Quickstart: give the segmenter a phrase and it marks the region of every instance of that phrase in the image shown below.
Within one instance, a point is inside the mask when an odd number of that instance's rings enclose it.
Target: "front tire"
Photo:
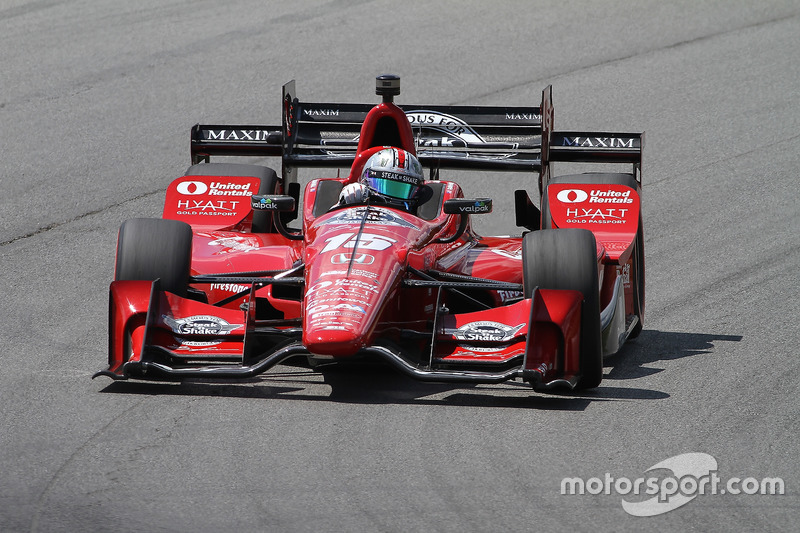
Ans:
[[[140,218],[125,221],[119,230],[116,259],[115,280],[141,280],[152,281],[160,278],[162,290],[186,297],[190,275],[192,240],[192,231],[190,226],[183,222],[173,220]]]
[[[602,379],[603,371],[598,269],[596,242],[594,236],[590,231],[581,229],[556,229],[538,231],[525,234],[523,242],[523,285],[525,297],[531,298],[534,288],[546,289],[577,290],[583,294],[581,314],[580,351],[579,359],[580,373],[576,388],[585,389],[597,387]]]

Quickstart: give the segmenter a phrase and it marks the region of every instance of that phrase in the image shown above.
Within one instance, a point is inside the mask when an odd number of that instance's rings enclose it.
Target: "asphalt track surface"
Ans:
[[[427,4],[346,0],[308,2],[118,1],[0,1],[0,429],[0,531],[635,531],[657,528],[664,531],[795,531],[800,518],[799,275],[800,255],[800,3],[774,1],[518,2],[452,1]],[[604,383],[594,392],[543,396],[518,385],[472,386],[421,384],[389,372],[369,371],[326,378],[299,367],[280,367],[248,383],[121,384],[89,379],[106,361],[107,284],[112,277],[116,232],[123,219],[160,215],[166,186],[188,166],[188,130],[193,123],[278,123],[281,84],[296,78],[299,97],[305,101],[374,102],[373,77],[386,71],[402,75],[400,103],[536,105],[546,84],[553,84],[556,128],[647,132],[644,173],[647,280],[647,321],[641,337],[606,363]],[[664,471],[645,472],[661,461],[692,451],[714,457],[720,478],[782,478],[785,495],[703,494],[678,509],[648,518],[629,516],[620,502],[646,499],[629,494],[561,495],[562,478],[668,478]],[[528,175],[458,175],[469,196],[493,195],[496,211],[480,223],[483,234],[514,233],[511,190],[534,185]]]

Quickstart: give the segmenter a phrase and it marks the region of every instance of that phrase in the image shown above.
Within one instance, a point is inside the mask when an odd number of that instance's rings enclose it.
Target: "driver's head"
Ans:
[[[416,157],[407,151],[399,148],[385,148],[372,155],[365,164],[360,182],[367,187],[372,195],[376,195],[389,201],[393,200],[407,202],[418,199],[424,180],[422,166]]]

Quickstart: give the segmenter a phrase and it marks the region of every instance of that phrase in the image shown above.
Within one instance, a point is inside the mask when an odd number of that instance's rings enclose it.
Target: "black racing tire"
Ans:
[[[581,373],[575,388],[586,389],[597,387],[600,383],[603,375],[602,343],[600,319],[599,282],[596,243],[594,236],[590,231],[581,229],[552,229],[527,233],[523,240],[522,256],[523,260],[523,286],[525,298],[531,298],[534,288],[547,289],[576,290],[583,294],[581,317],[580,350],[579,363]]]
[[[217,176],[221,177],[236,176],[256,177],[260,180],[260,184],[257,195],[269,195],[278,194],[279,188],[279,179],[275,170],[265,166],[234,163],[202,163],[193,165],[187,169],[185,176]],[[251,230],[252,233],[272,233],[276,231],[273,224],[271,211],[254,211]]]
[[[645,267],[644,242],[642,218],[640,213],[639,222],[639,228],[634,245],[634,261],[632,266],[633,286],[633,300],[634,314],[638,317],[638,321],[628,338],[635,338],[641,333],[643,326],[645,303]],[[550,180],[549,184],[563,184],[567,183],[584,184],[610,184],[627,186],[635,190],[641,196],[641,186],[636,180],[634,174],[624,173],[585,173],[581,174],[559,176]],[[552,228],[546,189],[541,201],[542,228]]]
[[[632,271],[631,273],[633,285],[633,309],[634,313],[638,318],[638,322],[631,332],[629,338],[636,338],[641,332],[643,328],[643,324],[645,308],[645,268],[644,245],[644,240],[642,219],[640,214],[639,221],[639,229],[635,241],[633,255]]]
[[[115,272],[115,280],[161,280],[161,289],[183,297],[187,295],[188,284],[190,275],[192,243],[192,231],[190,226],[184,222],[164,219],[139,218],[126,220],[121,226],[118,236]]]

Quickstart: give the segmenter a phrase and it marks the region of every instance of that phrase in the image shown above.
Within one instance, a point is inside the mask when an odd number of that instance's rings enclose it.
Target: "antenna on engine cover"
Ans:
[[[400,77],[392,74],[384,74],[376,77],[376,94],[382,96],[384,103],[392,103],[394,96],[400,94]]]

